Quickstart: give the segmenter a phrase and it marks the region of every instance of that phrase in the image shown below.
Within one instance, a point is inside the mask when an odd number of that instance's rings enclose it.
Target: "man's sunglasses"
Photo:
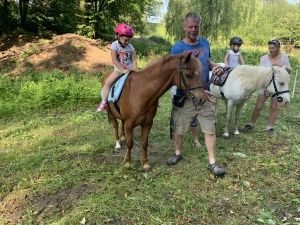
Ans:
[[[270,44],[276,45],[280,45],[280,42],[277,40],[271,40],[268,42],[268,46]]]

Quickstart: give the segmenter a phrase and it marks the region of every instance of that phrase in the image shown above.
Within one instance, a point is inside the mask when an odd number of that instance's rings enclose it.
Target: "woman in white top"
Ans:
[[[279,40],[275,39],[273,39],[268,42],[269,54],[267,54],[261,57],[260,62],[260,66],[270,67],[274,65],[277,66],[281,67],[286,64],[286,69],[289,74],[290,74],[292,69],[291,68],[288,56],[280,51],[280,44]],[[255,108],[252,113],[251,122],[242,127],[241,130],[245,132],[254,128],[255,123],[258,118],[263,107],[266,101],[270,96],[269,92],[265,89],[259,89],[258,92],[257,100]],[[267,131],[272,135],[276,134],[275,133],[273,126],[276,118],[277,112],[278,103],[276,97],[273,97],[271,100],[269,117],[268,120]]]

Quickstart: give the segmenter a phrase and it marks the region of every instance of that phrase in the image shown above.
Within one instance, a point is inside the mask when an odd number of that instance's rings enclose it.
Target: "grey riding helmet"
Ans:
[[[230,41],[230,45],[229,43],[230,47],[232,45],[242,45],[243,43],[243,42],[242,38],[238,37],[233,37]]]

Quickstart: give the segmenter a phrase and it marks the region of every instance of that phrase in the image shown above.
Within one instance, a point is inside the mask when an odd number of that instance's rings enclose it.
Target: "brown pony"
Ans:
[[[115,132],[117,147],[120,147],[120,137],[118,131],[118,124],[117,119],[122,120],[121,140],[126,140],[126,148],[127,152],[125,158],[126,166],[130,168],[131,150],[133,146],[133,129],[138,126],[141,126],[142,150],[142,165],[144,170],[147,171],[151,168],[147,161],[148,135],[153,124],[153,120],[156,114],[159,98],[174,85],[182,89],[187,97],[192,100],[197,109],[206,101],[206,95],[203,88],[199,74],[201,67],[200,61],[190,53],[182,53],[175,55],[166,55],[151,62],[141,71],[132,71],[126,80],[121,94],[119,100],[115,103],[109,102],[107,110],[109,118],[113,124]],[[110,72],[104,75],[102,86]],[[124,123],[125,125],[125,133],[124,130]]]

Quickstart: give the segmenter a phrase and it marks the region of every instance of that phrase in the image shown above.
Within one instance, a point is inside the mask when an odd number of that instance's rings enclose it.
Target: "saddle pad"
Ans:
[[[215,78],[214,83],[215,85],[219,86],[223,86],[225,84],[226,80],[230,73],[233,69],[234,68],[231,68],[227,70],[220,76]]]
[[[119,78],[112,86],[109,93],[108,98],[108,102],[116,102],[119,98],[123,88],[126,78],[128,77],[129,73],[128,73],[124,75]],[[101,98],[102,98],[103,90],[102,88],[101,94]]]

